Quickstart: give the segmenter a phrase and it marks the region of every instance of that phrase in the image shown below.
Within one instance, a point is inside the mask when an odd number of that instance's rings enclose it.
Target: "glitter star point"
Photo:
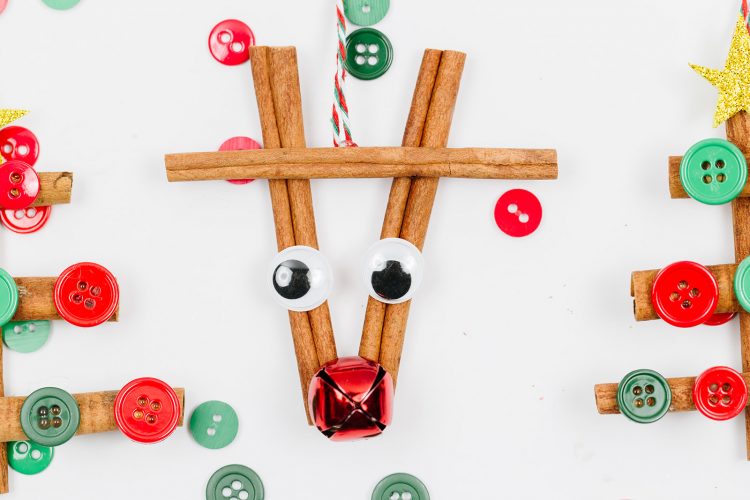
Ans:
[[[750,112],[750,33],[743,17],[739,16],[724,70],[713,69],[691,64],[692,68],[718,89],[719,96],[714,117],[714,127],[716,127],[741,111]]]
[[[0,128],[5,127],[5,126],[22,117],[29,112],[25,110],[9,109],[4,109],[0,108]]]

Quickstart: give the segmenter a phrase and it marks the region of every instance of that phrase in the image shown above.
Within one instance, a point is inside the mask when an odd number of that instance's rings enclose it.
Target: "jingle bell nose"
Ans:
[[[394,392],[393,378],[380,364],[358,357],[347,357],[335,360],[323,366],[311,381],[308,394],[308,402],[311,416],[317,428],[330,439],[336,441],[343,441],[373,437],[382,433],[391,422]]]

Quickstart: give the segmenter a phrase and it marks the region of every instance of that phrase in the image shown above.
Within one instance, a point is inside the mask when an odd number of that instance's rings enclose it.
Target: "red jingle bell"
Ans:
[[[335,441],[342,441],[373,437],[381,434],[390,423],[392,418],[394,387],[392,376],[379,364],[360,357],[347,357],[337,359],[323,366],[311,381],[308,394],[309,410],[316,426],[325,436]]]

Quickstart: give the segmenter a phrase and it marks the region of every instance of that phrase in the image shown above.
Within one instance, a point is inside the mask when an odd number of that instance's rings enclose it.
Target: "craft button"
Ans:
[[[40,185],[38,175],[30,165],[20,160],[13,160],[0,165],[0,207],[7,209],[25,209],[33,203],[39,193]]]
[[[706,322],[714,313],[718,303],[718,285],[715,278],[708,269],[701,265],[693,262],[684,261],[672,264],[662,269],[654,279],[651,296],[652,304],[659,317],[671,325],[684,328],[696,326]]]
[[[17,352],[26,353],[31,353],[41,348],[47,341],[51,330],[50,321],[23,321],[21,322],[10,322],[2,326],[2,335],[3,341],[8,348]]]
[[[19,303],[19,292],[15,280],[4,270],[0,268],[0,326],[9,322],[15,314]]]
[[[699,142],[692,146],[684,156],[680,166],[680,179],[683,186],[689,196],[705,204],[716,205],[727,203],[731,201],[741,193],[747,181],[748,171],[747,161],[741,151],[735,145],[728,141],[720,139],[708,139]]]
[[[163,440],[173,433],[177,426],[181,412],[179,398],[173,389],[163,381],[153,378],[139,378],[128,383],[117,394],[114,404],[114,412],[116,425],[126,436],[135,441],[142,443],[155,443]]]
[[[21,427],[28,438],[35,443],[46,446],[59,446],[71,439],[76,434],[80,421],[80,412],[76,401],[71,395],[62,389],[49,387],[37,390],[27,397],[21,408]]]
[[[6,209],[0,210],[0,220],[7,229],[20,234],[29,234],[37,231],[45,226],[51,214],[51,207],[29,207],[24,209]]]
[[[35,475],[45,470],[50,464],[54,455],[54,448],[40,445],[31,441],[16,441],[7,443],[8,461],[9,466],[17,472],[27,475]]]
[[[221,22],[214,27],[209,36],[209,48],[212,55],[219,62],[226,65],[239,65],[249,60],[250,55],[249,48],[255,44],[254,34],[250,28],[244,23],[238,20],[230,19]]]
[[[378,23],[384,18],[388,11],[390,6],[390,0],[344,0],[344,9],[346,17],[354,24],[361,26],[371,26]]]
[[[619,384],[617,392],[617,402],[620,412],[629,419],[638,423],[652,423],[663,417],[670,408],[672,396],[671,389],[665,378],[655,371],[644,369],[631,372],[626,375]]]
[[[704,325],[711,326],[719,326],[725,324],[729,322],[736,317],[737,313],[730,312],[728,313],[714,313],[709,319],[704,322]]]
[[[232,407],[226,403],[219,401],[208,401],[198,406],[193,412],[191,416],[189,426],[191,434],[198,444],[206,448],[213,449],[218,449],[223,448],[230,444],[236,436],[238,431],[238,418],[236,413]]]
[[[0,130],[0,156],[6,160],[20,160],[32,166],[36,163],[39,155],[39,143],[35,135],[29,130],[25,128],[17,126],[10,126]]]
[[[713,367],[704,372],[696,378],[692,393],[693,401],[698,411],[707,417],[714,420],[727,420],[735,417],[741,413],[746,406],[748,397],[746,382],[740,373],[728,367]]]
[[[429,500],[430,496],[428,491],[424,483],[414,476],[404,473],[396,473],[388,476],[381,480],[373,491],[372,500]]]
[[[513,237],[523,237],[532,233],[539,227],[542,217],[542,207],[537,197],[531,192],[521,189],[513,189],[503,194],[498,200],[495,207],[494,215],[497,226],[506,234]]]
[[[245,466],[236,464],[223,467],[215,472],[210,479],[207,485],[206,496],[206,500],[264,500],[264,489],[263,484],[259,476],[251,469]]]
[[[220,146],[219,151],[255,150],[261,149],[261,145],[252,138],[239,136],[228,139]],[[240,185],[252,182],[255,179],[233,179],[227,181],[231,183]]]
[[[81,327],[92,327],[105,322],[111,318],[117,309],[119,298],[119,288],[115,277],[104,267],[94,263],[79,263],[69,267],[56,280],[54,288],[54,300],[57,311],[63,319],[74,325]]]
[[[750,312],[750,257],[746,257],[738,266],[734,278],[734,291],[738,301],[744,310]]]
[[[72,8],[76,6],[81,0],[41,0],[49,7],[58,10],[67,10]]]
[[[5,9],[7,6],[8,0],[0,0],[0,13],[2,13]]]
[[[346,48],[347,53],[346,68],[352,76],[364,80],[370,80],[378,78],[388,71],[393,61],[393,48],[389,39],[382,33],[372,28],[362,28],[350,34],[347,39]]]

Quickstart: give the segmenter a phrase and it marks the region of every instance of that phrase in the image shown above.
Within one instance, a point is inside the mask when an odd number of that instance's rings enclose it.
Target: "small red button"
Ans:
[[[718,285],[714,277],[706,267],[694,262],[683,261],[672,264],[662,269],[657,275],[653,284],[651,297],[653,306],[660,318],[674,326],[686,328],[705,323],[713,314],[718,304]]]
[[[25,162],[31,166],[34,166],[39,156],[39,143],[35,135],[29,130],[25,128],[16,126],[10,126],[0,130],[0,155],[6,160],[20,160]]]
[[[261,145],[251,138],[239,136],[228,139],[220,146],[219,151],[253,150],[261,149]],[[252,182],[255,179],[238,179],[234,180],[227,180],[231,183],[240,185]]]
[[[714,313],[709,319],[704,322],[705,325],[712,326],[719,326],[725,324],[729,322],[737,316],[738,313],[730,312],[728,313]]]
[[[57,279],[54,288],[54,295],[55,307],[62,318],[74,325],[82,327],[92,327],[105,322],[110,319],[117,309],[119,298],[119,289],[116,279],[106,268],[94,263],[79,263],[67,268]]]
[[[0,220],[5,227],[14,232],[22,234],[28,234],[33,233],[41,229],[47,222],[51,213],[51,207],[28,207],[30,208],[16,210],[10,209],[6,209],[0,210]]]
[[[542,208],[541,204],[536,196],[530,192],[522,189],[513,189],[505,193],[499,198],[494,211],[495,220],[499,228],[505,233],[513,237],[521,237],[526,236],[532,233],[539,227],[542,217]]]
[[[221,63],[227,65],[236,65],[241,64],[249,60],[250,55],[249,48],[255,44],[255,39],[252,30],[244,23],[238,20],[230,19],[221,22],[214,27],[209,36],[209,48],[214,58]]]
[[[0,165],[0,207],[7,209],[24,209],[31,205],[37,197],[40,186],[38,175],[30,165],[22,161],[17,160],[13,160]]]
[[[746,382],[741,374],[729,367],[714,367],[707,370],[697,377],[694,385],[692,395],[695,406],[705,416],[714,420],[727,420],[735,417],[741,413],[747,404],[748,395]]]
[[[114,406],[114,414],[117,427],[129,438],[140,443],[155,443],[166,439],[177,427],[180,415],[180,402],[176,393],[169,385],[162,381],[154,378],[139,378],[128,383],[120,390],[115,399]]]

